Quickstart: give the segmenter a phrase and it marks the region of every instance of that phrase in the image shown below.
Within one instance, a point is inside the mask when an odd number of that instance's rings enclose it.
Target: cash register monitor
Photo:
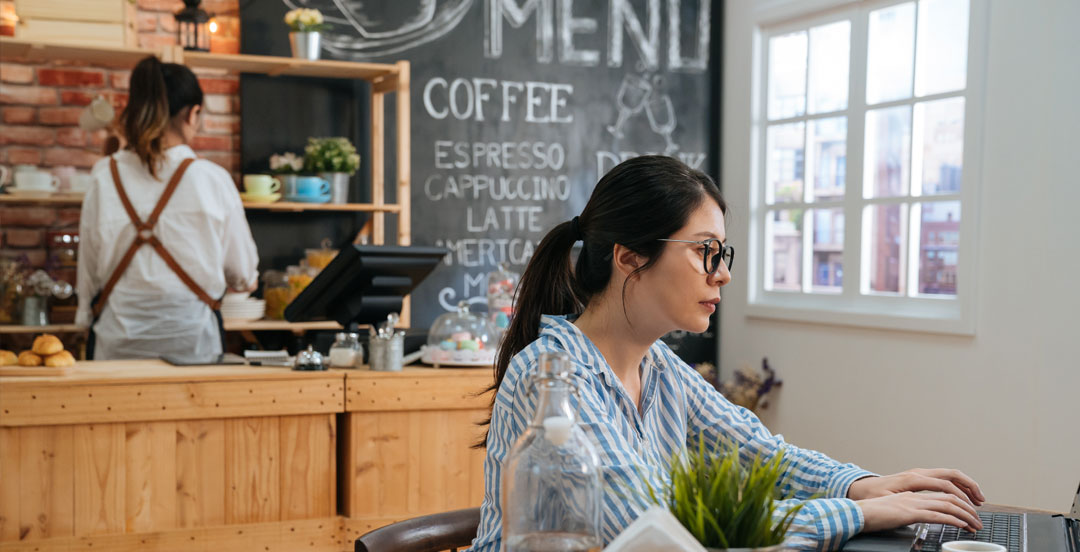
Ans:
[[[351,322],[370,324],[386,320],[388,314],[401,311],[404,296],[410,293],[442,260],[449,251],[440,247],[350,245],[344,248],[285,309],[285,318],[292,322],[326,319],[334,320],[346,327]]]

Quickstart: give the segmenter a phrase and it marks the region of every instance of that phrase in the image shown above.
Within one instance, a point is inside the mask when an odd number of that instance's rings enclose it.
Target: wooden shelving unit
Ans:
[[[342,329],[341,325],[334,321],[301,322],[295,323],[282,320],[229,321],[225,319],[224,324],[226,331],[295,331],[318,330],[337,330]]]
[[[130,68],[147,55],[155,55],[167,62],[186,64],[190,67],[279,76],[361,79],[371,83],[371,150],[366,157],[372,184],[372,202],[368,204],[313,204],[284,202],[245,205],[246,209],[290,212],[323,211],[372,212],[372,244],[386,244],[386,213],[398,216],[397,245],[411,245],[411,203],[410,65],[406,60],[391,64],[321,60],[313,61],[283,57],[241,54],[221,54],[186,51],[177,45],[156,50],[134,48],[57,44],[0,37],[0,61],[18,61],[36,63],[55,61],[71,61],[116,68]],[[396,183],[385,183],[384,157],[385,149],[385,95],[396,92]],[[341,327],[333,322],[293,323],[274,321],[258,321],[226,326],[226,330],[245,331],[272,330],[336,329]],[[81,204],[82,194],[57,195],[52,197],[34,199],[0,194],[0,203]],[[385,188],[396,184],[397,204],[385,203]],[[407,327],[410,319],[409,298],[406,298],[400,323]],[[15,333],[17,326],[0,326],[0,333]]]
[[[244,208],[250,210],[262,210],[292,212],[313,211],[340,212],[372,212],[397,214],[401,212],[401,207],[397,204],[389,204],[377,205],[369,203],[356,203],[340,204],[324,203],[320,204],[296,202],[250,203],[244,202]],[[6,194],[0,193],[0,204],[76,205],[81,205],[84,195],[79,193],[55,193],[42,195]]]
[[[74,324],[50,324],[52,325],[38,326],[10,325],[0,325],[0,334],[48,333],[79,332],[86,330],[82,327]]]
[[[54,194],[42,195],[4,194],[0,196],[0,204],[33,204],[56,205],[81,205],[83,198],[83,194],[73,193],[52,193]]]
[[[273,203],[244,203],[245,208],[249,210],[294,211],[294,212],[305,211],[356,212],[397,213],[401,213],[401,207],[396,204],[385,204],[381,205],[369,204],[334,204],[330,203],[318,204],[295,202],[275,202]]]

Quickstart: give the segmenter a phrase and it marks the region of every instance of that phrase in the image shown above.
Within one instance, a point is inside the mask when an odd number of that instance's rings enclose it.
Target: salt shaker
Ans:
[[[362,363],[362,351],[358,333],[348,332],[340,332],[336,334],[336,339],[329,351],[329,359],[331,367],[340,368],[353,368]]]

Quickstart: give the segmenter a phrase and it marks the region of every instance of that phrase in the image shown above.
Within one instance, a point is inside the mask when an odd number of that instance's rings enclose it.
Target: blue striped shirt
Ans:
[[[646,479],[658,491],[663,488],[673,455],[702,434],[708,444],[734,438],[745,458],[770,457],[782,449],[789,461],[782,490],[795,496],[779,503],[780,515],[796,504],[804,504],[788,534],[787,545],[798,549],[825,550],[838,548],[865,525],[860,507],[845,496],[852,481],[874,474],[851,464],[842,464],[818,452],[802,449],[786,443],[780,435],[772,435],[753,413],[728,401],[659,340],[652,345],[642,363],[641,412],[592,342],[564,316],[542,316],[539,337],[512,359],[496,395],[489,432],[485,465],[485,496],[473,551],[493,551],[502,549],[500,499],[503,467],[513,445],[531,421],[538,397],[535,387],[526,384],[542,352],[567,352],[572,362],[572,376],[580,395],[570,397],[582,426],[600,456],[605,491],[602,502],[601,531],[605,546],[648,507]],[[808,499],[815,494],[824,498]]]

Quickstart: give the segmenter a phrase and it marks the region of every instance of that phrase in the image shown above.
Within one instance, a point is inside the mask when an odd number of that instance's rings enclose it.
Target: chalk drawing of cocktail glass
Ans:
[[[646,79],[640,76],[631,73],[625,74],[617,94],[617,103],[619,111],[617,123],[606,128],[617,138],[623,137],[622,126],[629,117],[640,112],[652,91],[652,84]]]
[[[671,134],[675,128],[677,122],[675,118],[672,102],[669,95],[665,93],[661,96],[653,95],[645,105],[646,114],[651,128],[655,132],[663,135],[666,142],[665,155],[670,155],[678,150],[678,146],[671,140]]]

